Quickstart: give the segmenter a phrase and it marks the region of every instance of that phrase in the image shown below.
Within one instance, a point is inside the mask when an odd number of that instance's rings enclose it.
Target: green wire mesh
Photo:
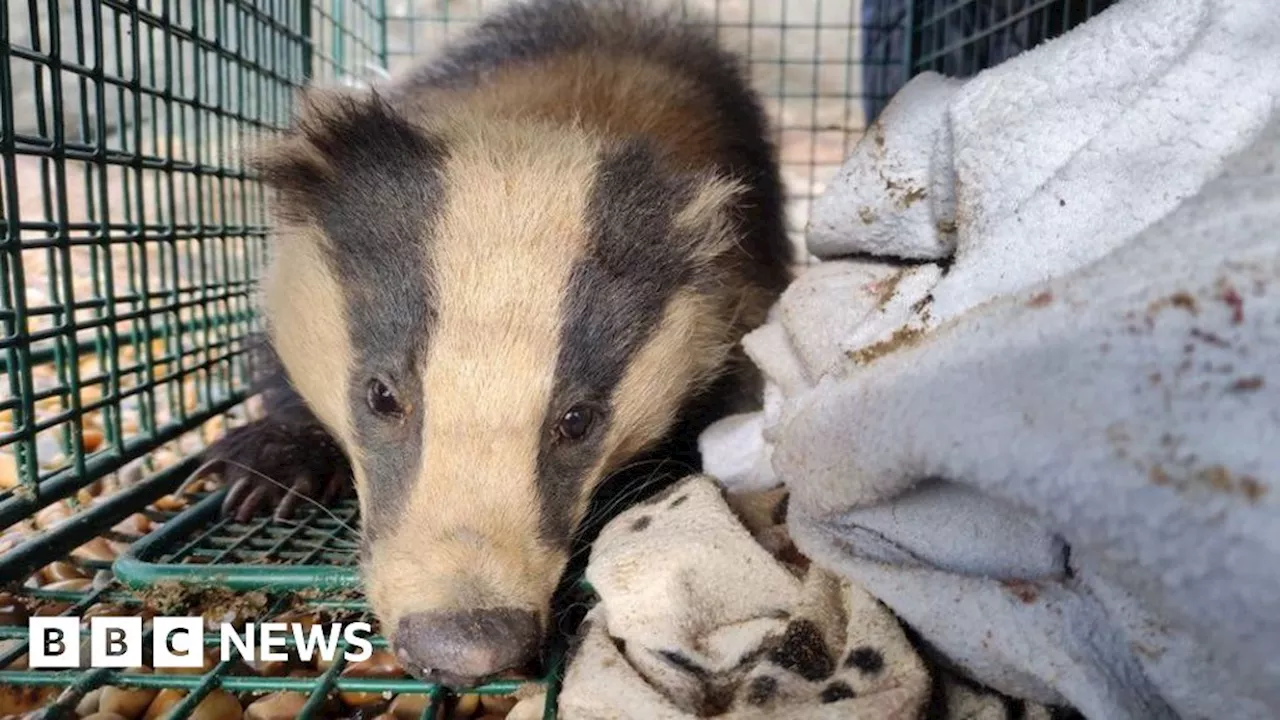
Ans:
[[[16,585],[0,601],[0,715],[23,692],[54,704],[51,718],[100,686],[115,685],[186,690],[177,718],[214,692],[301,691],[308,714],[327,712],[337,691],[428,694],[421,717],[448,717],[459,698],[405,678],[350,678],[339,665],[308,677],[264,677],[227,662],[199,675],[24,670],[25,612],[80,614],[102,604],[143,612],[160,586],[210,587],[265,597],[264,618],[309,591],[311,606],[358,616],[368,612],[357,589],[353,504],[301,512],[295,520],[233,523],[216,516],[220,493],[207,487],[187,502],[167,497],[193,469],[199,448],[244,418],[248,374],[245,337],[260,326],[251,301],[269,243],[264,190],[246,170],[243,152],[288,123],[298,89],[309,82],[361,84],[400,70],[510,0],[0,0],[0,402],[0,578],[20,582],[97,537],[128,547],[115,562],[79,556],[71,561],[90,588],[71,592]],[[774,123],[794,236],[799,243],[812,199],[821,193],[869,120],[909,75],[926,69],[969,75],[1075,26],[1113,0],[681,0],[681,7],[705,16],[725,45],[743,55]],[[118,529],[139,511],[160,526],[147,535],[125,536]],[[556,662],[538,683],[549,691],[547,717],[554,717]],[[502,695],[514,687],[500,682],[479,691]]]
[[[1046,40],[1060,35],[1112,5],[1114,0],[1004,0],[997,2],[986,0],[917,0],[912,7],[912,72],[931,70],[955,77],[966,77],[997,64]]]
[[[763,97],[766,109],[774,122],[775,138],[780,152],[782,173],[789,195],[788,224],[795,241],[800,248],[811,201],[820,194],[860,134],[864,122],[859,84],[861,23],[856,0],[811,0],[804,2],[772,0],[675,0],[674,4],[689,17],[705,17],[723,44],[746,58],[754,85]],[[488,12],[509,4],[511,0],[456,0],[452,2],[387,1],[386,43],[389,68],[393,73],[474,24]]]
[[[376,5],[350,2],[154,0],[150,2],[0,0],[0,52],[0,163],[3,220],[0,232],[0,528],[7,528],[95,483],[126,484],[192,454],[225,428],[224,414],[242,400],[247,381],[243,339],[257,327],[251,292],[265,261],[267,234],[264,190],[245,170],[244,151],[288,122],[297,90],[311,78],[327,83],[352,78],[381,61],[381,25]]]
[[[133,544],[128,552],[115,562],[115,575],[128,585],[143,587],[167,581],[215,585],[237,591],[278,590],[346,590],[360,586],[356,571],[357,543],[357,506],[351,497],[323,509],[312,505],[304,506],[288,521],[264,516],[242,524],[220,516],[220,505],[225,491],[213,493],[140,542]]]
[[[395,673],[382,672],[378,660],[388,652],[386,640],[378,636],[371,639],[376,654],[372,663],[347,663],[340,648],[332,664],[298,662],[252,663],[236,654],[224,661],[218,650],[219,634],[205,634],[206,668],[184,674],[171,670],[142,672],[137,669],[93,669],[62,671],[0,670],[0,710],[22,709],[24,704],[42,706],[44,717],[56,718],[73,711],[90,694],[103,688],[143,691],[151,703],[161,702],[156,691],[167,692],[172,702],[167,717],[187,717],[214,692],[234,699],[235,704],[249,707],[259,699],[285,709],[280,718],[365,717],[394,708],[396,718],[446,719],[475,716],[477,705],[508,709],[525,683],[515,681],[495,682],[460,694]],[[155,613],[156,602],[110,588],[85,592],[33,591],[5,594],[0,613],[0,666],[10,667],[26,654],[27,627],[21,622],[27,614],[90,617],[97,615],[146,617]],[[370,621],[369,611],[359,599],[301,598],[295,595],[262,595],[251,598],[253,611],[264,617],[292,621],[341,617],[343,622]],[[143,642],[152,642],[149,629]],[[286,647],[297,645],[288,637]],[[87,637],[87,627],[82,628],[82,639]]]
[[[544,717],[555,718],[554,698],[564,643],[552,647],[546,676],[529,680],[499,680],[459,693],[386,669],[386,660],[349,667],[340,657],[330,666],[293,659],[287,663],[251,663],[238,656],[220,660],[218,632],[206,632],[204,644],[212,656],[205,670],[190,675],[172,669],[151,671],[94,669],[58,671],[26,669],[24,660],[28,651],[26,618],[35,614],[84,617],[82,637],[87,637],[87,618],[97,615],[201,615],[208,621],[226,620],[242,631],[246,622],[278,621],[326,623],[364,621],[378,628],[361,594],[353,568],[355,559],[354,503],[346,501],[325,512],[314,508],[300,511],[294,520],[239,523],[217,517],[225,490],[193,495],[193,504],[182,512],[143,511],[160,528],[143,536],[117,539],[133,541],[129,552],[114,563],[76,559],[71,563],[86,574],[113,569],[119,581],[83,582],[75,591],[22,588],[0,594],[0,713],[29,709],[30,705],[46,704],[44,718],[75,708],[88,694],[105,687],[168,692],[175,702],[169,717],[185,717],[213,693],[232,696],[246,707],[269,696],[286,711],[277,717],[367,717],[394,710],[397,718],[473,718],[487,703],[508,708],[517,692],[547,692],[550,699]],[[371,642],[382,658],[387,652],[387,640],[377,635]],[[143,646],[152,642],[149,629]]]

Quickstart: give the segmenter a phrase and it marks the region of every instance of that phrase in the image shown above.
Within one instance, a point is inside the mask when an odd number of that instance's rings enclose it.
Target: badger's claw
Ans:
[[[326,432],[315,426],[299,426],[279,423],[269,417],[234,429],[206,450],[204,457],[206,462],[200,476],[219,474],[229,487],[222,506],[222,515],[243,523],[267,509],[273,508],[276,519],[290,518],[300,503],[309,504],[307,500],[328,504],[350,483],[350,470],[345,456]]]

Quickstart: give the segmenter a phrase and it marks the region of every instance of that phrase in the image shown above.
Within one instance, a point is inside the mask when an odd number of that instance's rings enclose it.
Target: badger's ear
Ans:
[[[281,133],[268,137],[248,154],[247,165],[267,186],[279,192],[289,201],[302,200],[336,181],[336,170],[323,150],[327,144],[322,136],[326,133],[327,115],[347,104],[355,104],[358,99],[341,90],[310,87],[297,91],[294,100],[295,113],[291,125]]]
[[[712,263],[720,256],[734,248],[739,243],[737,225],[742,195],[748,190],[745,185],[737,181],[714,175],[700,175],[686,179],[687,192],[683,195],[687,199],[675,217],[675,227],[691,246],[687,248],[688,256],[696,266],[704,266]]]
[[[288,215],[307,214],[360,172],[385,165],[390,161],[410,159],[421,154],[430,143],[414,127],[374,91],[339,88],[307,88],[299,92],[295,105],[297,109],[291,126],[265,143],[249,156],[248,165],[267,186],[279,192],[283,201],[279,211]]]

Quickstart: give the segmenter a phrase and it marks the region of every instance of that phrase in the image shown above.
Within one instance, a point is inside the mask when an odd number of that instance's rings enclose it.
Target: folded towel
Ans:
[[[869,139],[858,144],[823,196],[815,201],[806,240],[811,253],[824,259],[857,253],[913,259],[944,259],[954,253],[956,224],[955,187],[951,172],[941,171],[949,165],[952,152],[950,127],[944,109],[963,83],[928,72],[903,87],[869,130]]]
[[[863,253],[909,259],[942,259],[956,246],[952,282],[938,288],[930,308],[932,321],[939,323],[981,303],[1093,262],[1172,210],[1219,172],[1224,158],[1246,146],[1266,121],[1276,97],[1279,19],[1270,0],[1126,0],[1073,31],[961,83],[928,72],[913,78],[872,126],[814,208],[808,238],[810,252],[823,258]]]
[[[739,445],[727,450],[721,427],[710,427],[700,443],[708,469],[733,452],[733,488],[785,483],[791,494],[789,530],[804,555],[867,588],[963,674],[1002,692],[1042,703],[1068,702],[1091,718],[1229,717],[1247,719],[1280,717],[1280,490],[1275,486],[1280,459],[1280,201],[1280,15],[1269,0],[1126,0],[1062,37],[960,84],[921,75],[891,103],[815,208],[810,250],[831,259],[800,278],[743,346],[767,378],[765,412],[735,419]],[[893,256],[891,264],[837,259],[841,255]],[[903,183],[925,190],[901,203]],[[939,263],[930,254],[951,246],[955,254]]]
[[[586,617],[569,661],[557,707],[565,720],[619,718],[646,720],[722,717],[727,720],[852,718],[913,720],[919,717],[995,720],[1017,717],[1049,719],[1049,708],[1012,701],[975,685],[960,682],[929,663],[918,653],[894,616],[865,591],[792,555],[792,563],[769,554],[754,537],[781,530],[776,513],[765,513],[744,527],[713,478],[694,475],[647,504],[625,511],[605,528],[593,548],[586,576],[600,598]],[[540,719],[542,696],[527,698],[508,717]]]

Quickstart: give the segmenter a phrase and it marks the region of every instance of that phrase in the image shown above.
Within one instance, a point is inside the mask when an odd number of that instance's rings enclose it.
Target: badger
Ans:
[[[315,88],[304,91],[291,126],[255,153],[253,164],[272,196],[273,247],[259,290],[269,360],[262,389],[266,414],[230,433],[208,450],[209,466],[228,482],[224,511],[243,520],[272,505],[287,511],[299,495],[327,503],[344,484],[353,482],[360,512],[360,568],[368,601],[406,670],[423,679],[464,687],[536,661],[551,622],[550,603],[594,495],[641,461],[685,448],[712,419],[759,406],[760,382],[741,351],[740,338],[759,323],[792,276],[782,184],[765,114],[739,58],[718,45],[710,28],[677,12],[621,0],[532,0],[494,12],[429,62],[371,89]]]

